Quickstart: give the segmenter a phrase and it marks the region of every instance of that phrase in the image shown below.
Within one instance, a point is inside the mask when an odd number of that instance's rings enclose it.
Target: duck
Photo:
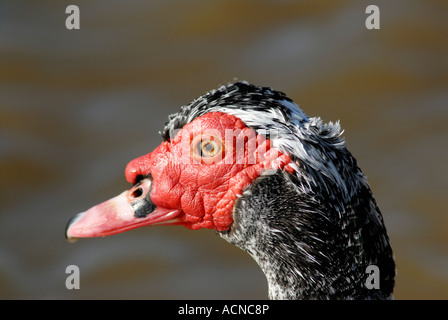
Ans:
[[[131,187],[116,196],[74,216],[66,225],[65,236],[70,241],[83,238],[108,236],[144,226],[163,225],[179,225],[194,230],[206,228],[215,230],[220,237],[248,253],[256,262],[266,276],[268,297],[277,300],[318,299],[358,300],[371,299],[392,299],[395,282],[395,262],[384,220],[366,178],[353,155],[348,151],[339,121],[324,123],[320,117],[308,117],[300,107],[283,92],[242,81],[235,81],[212,90],[180,108],[180,112],[170,115],[161,132],[162,142],[156,149],[129,162],[125,170],[125,176]]]

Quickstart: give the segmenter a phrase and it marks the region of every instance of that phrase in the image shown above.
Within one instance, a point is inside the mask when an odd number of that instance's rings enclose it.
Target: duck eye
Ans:
[[[197,150],[199,155],[203,158],[209,158],[213,157],[221,152],[221,145],[216,141],[208,139],[200,140],[197,144]]]

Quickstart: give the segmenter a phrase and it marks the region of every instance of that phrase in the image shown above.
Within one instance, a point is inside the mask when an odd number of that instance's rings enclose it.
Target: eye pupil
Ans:
[[[218,154],[221,150],[221,147],[217,141],[211,140],[201,140],[197,145],[197,154],[198,154],[203,158],[209,158],[213,157]]]
[[[214,146],[210,143],[206,143],[204,147],[203,148],[204,150],[208,152],[212,152],[214,150]]]

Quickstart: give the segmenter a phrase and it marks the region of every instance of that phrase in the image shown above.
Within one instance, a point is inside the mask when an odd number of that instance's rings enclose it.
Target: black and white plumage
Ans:
[[[210,112],[218,111],[234,115],[259,134],[267,136],[279,150],[289,155],[293,161],[294,174],[284,171],[265,171],[238,199],[233,209],[233,224],[229,230],[219,232],[220,236],[249,253],[261,267],[267,278],[270,299],[391,299],[394,285],[395,267],[392,251],[382,216],[365,177],[351,153],[346,148],[339,123],[323,123],[320,118],[310,118],[290,99],[285,94],[268,88],[251,85],[245,82],[236,82],[212,91],[181,108],[180,112],[171,116],[161,135],[167,141],[179,129],[196,118]],[[379,289],[368,289],[365,284],[367,277],[366,268],[370,265],[376,265],[380,273]]]
[[[346,148],[339,123],[323,123],[321,119],[309,117],[290,99],[280,92],[240,81],[223,86],[200,97],[170,117],[162,132],[163,142],[151,152],[131,161],[126,168],[125,177],[134,186],[115,197],[79,214],[68,223],[65,236],[69,239],[110,235],[148,225],[182,225],[191,229],[207,228],[217,230],[221,237],[249,253],[261,267],[267,278],[270,299],[392,299],[395,271],[393,255],[382,216],[365,177],[351,153]],[[379,287],[366,286],[367,272],[372,265],[376,267]],[[238,139],[246,146],[255,141],[255,148],[242,150],[242,163],[237,163]],[[238,134],[227,137],[226,129]],[[254,163],[248,160],[253,154]]]

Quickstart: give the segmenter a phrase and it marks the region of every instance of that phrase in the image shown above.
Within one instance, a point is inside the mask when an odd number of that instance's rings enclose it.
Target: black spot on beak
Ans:
[[[146,196],[140,200],[132,202],[131,204],[133,209],[134,209],[134,216],[137,218],[143,218],[147,216],[155,210],[156,208],[155,204],[151,201],[150,197],[150,193],[148,192]]]
[[[134,211],[134,216],[137,218],[143,218],[147,216],[155,210],[156,208],[155,204],[151,200],[150,196],[152,185],[152,175],[142,177],[141,175],[137,181],[138,181],[133,187],[134,190],[132,191],[131,195],[135,200],[130,203]],[[145,179],[150,179],[151,183],[149,185],[149,189],[145,190],[143,186]]]

